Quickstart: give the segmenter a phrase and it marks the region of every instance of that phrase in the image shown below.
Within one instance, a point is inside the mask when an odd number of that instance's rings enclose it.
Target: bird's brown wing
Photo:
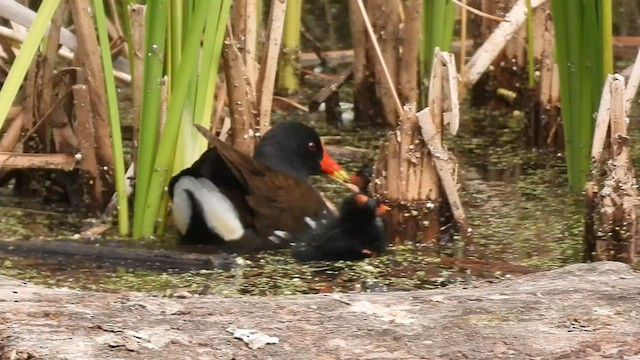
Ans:
[[[264,176],[266,171],[270,170],[268,167],[255,161],[252,157],[238,150],[231,145],[224,142],[205,128],[197,124],[195,124],[196,129],[206,138],[211,146],[216,148],[217,152],[227,164],[236,177],[244,186],[248,188],[247,178],[252,178]]]
[[[294,235],[303,230],[307,225],[306,217],[317,220],[323,216],[328,210],[319,193],[311,186],[305,182],[293,185],[288,183],[284,178],[271,180],[267,190],[254,192],[246,199],[256,214],[255,221],[256,231],[263,236],[268,236],[276,230],[285,231]]]
[[[302,230],[306,223],[304,217],[319,218],[327,208],[319,193],[307,182],[273,169],[256,161],[249,156],[239,151],[232,146],[222,141],[203,127],[195,124],[199,132],[207,138],[210,144],[216,148],[218,153],[227,164],[234,174],[247,190],[247,201],[255,214],[253,222],[255,230],[259,235],[264,237],[272,234],[274,230],[279,230],[294,233]]]

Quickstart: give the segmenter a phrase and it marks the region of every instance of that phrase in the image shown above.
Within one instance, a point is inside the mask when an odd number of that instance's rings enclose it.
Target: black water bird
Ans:
[[[303,262],[321,260],[333,261],[342,260],[358,260],[377,255],[383,252],[387,245],[384,232],[384,226],[380,217],[389,209],[385,206],[377,203],[375,199],[361,193],[348,195],[342,202],[339,215],[325,222],[320,223],[316,228],[309,229],[298,238],[291,250],[292,256],[297,260]]]
[[[169,184],[169,193],[173,203],[172,211],[174,222],[185,244],[213,244],[223,251],[243,253],[271,249],[290,247],[293,234],[302,232],[322,219],[330,216],[327,206],[320,195],[307,181],[307,177],[324,173],[343,181],[348,181],[349,177],[339,164],[325,152],[318,134],[309,126],[295,122],[284,122],[276,125],[263,135],[251,157],[223,142],[200,126],[199,131],[208,138],[211,145],[192,166],[183,170],[172,178]]]

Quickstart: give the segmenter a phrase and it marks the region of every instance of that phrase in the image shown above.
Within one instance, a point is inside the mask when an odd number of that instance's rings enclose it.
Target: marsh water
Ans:
[[[284,250],[234,258],[232,270],[186,270],[133,265],[122,261],[36,252],[27,254],[0,249],[0,274],[51,286],[104,291],[138,290],[170,295],[177,293],[234,295],[268,295],[331,292],[387,291],[435,288],[455,283],[486,281],[557,267],[580,261],[581,255],[583,204],[581,195],[567,192],[563,165],[565,161],[560,154],[532,150],[522,139],[524,121],[519,113],[477,113],[463,117],[460,134],[455,137],[449,136],[445,142],[458,158],[460,191],[476,244],[475,250],[466,251],[460,238],[455,236],[424,244],[394,245],[382,256],[357,262],[343,262],[298,264]],[[0,194],[0,241],[53,240],[78,241],[95,246],[176,250],[176,233],[171,229],[162,237],[139,242],[117,238],[115,225],[99,236],[83,236],[82,232],[103,223],[104,219],[86,219],[63,205],[45,205],[40,198],[26,199],[12,196],[6,187]],[[323,140],[332,146],[364,149],[357,158],[336,158],[350,170],[356,170],[361,162],[374,156],[379,140],[385,133],[381,130],[341,130],[319,126]],[[336,203],[347,191],[334,182],[318,178],[313,182]],[[472,114],[471,109],[464,109],[463,114]]]
[[[358,262],[344,262],[299,264],[292,260],[286,250],[234,258],[233,270],[192,270],[164,268],[111,260],[34,251],[26,253],[12,251],[10,244],[36,240],[76,241],[98,247],[124,249],[135,248],[176,250],[176,233],[170,227],[163,237],[138,241],[119,238],[115,227],[106,219],[86,219],[75,210],[59,203],[45,204],[41,197],[21,198],[13,196],[10,186],[0,189],[0,274],[30,281],[41,285],[103,291],[150,291],[169,296],[177,294],[266,295],[330,292],[391,291],[434,288],[452,284],[494,280],[557,267],[581,261],[584,207],[582,195],[568,193],[562,153],[538,150],[526,143],[524,114],[517,112],[490,112],[468,107],[463,107],[459,135],[446,137],[445,144],[457,155],[459,189],[476,245],[474,251],[465,251],[461,238],[454,236],[430,243],[393,246],[382,256]],[[348,17],[325,24],[331,13],[347,13],[345,1],[306,2],[302,21],[315,39],[324,39],[328,48],[350,48]],[[339,147],[349,146],[364,150],[358,159],[336,157],[350,170],[357,170],[362,160],[372,158],[384,131],[375,129],[341,130],[320,126],[321,122],[315,122],[326,142]],[[639,7],[636,0],[624,0],[615,10],[615,25],[617,35],[632,35],[638,33],[636,17]],[[346,191],[331,181],[315,178],[314,183],[336,203]],[[637,118],[631,118],[632,143],[637,150],[640,135]],[[105,223],[112,226],[99,236],[84,236],[83,232]],[[278,116],[310,121],[305,114],[289,112]],[[634,162],[638,164],[640,151],[634,150]],[[627,66],[627,62],[616,64],[619,70]],[[315,15],[319,12],[327,15],[325,20]]]

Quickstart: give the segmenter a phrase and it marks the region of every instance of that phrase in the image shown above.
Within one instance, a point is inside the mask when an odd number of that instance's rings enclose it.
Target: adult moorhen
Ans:
[[[183,170],[172,178],[169,184],[169,193],[173,203],[173,219],[183,242],[191,244],[211,244],[226,252],[244,253],[248,252],[289,247],[293,234],[299,233],[323,218],[329,216],[329,210],[320,195],[307,181],[308,176],[326,173],[343,181],[350,179],[347,173],[324,151],[318,134],[310,127],[298,122],[284,122],[276,125],[264,135],[256,146],[253,158],[225,143],[202,127],[197,128],[209,141],[212,146],[192,166]]]
[[[380,216],[389,209],[383,204],[378,205],[375,199],[361,193],[348,195],[342,202],[339,216],[327,222],[323,223],[316,228],[307,230],[295,243],[291,249],[291,253],[296,260],[303,262],[321,260],[335,261],[340,260],[360,260],[383,252],[387,245],[384,234],[384,227]]]

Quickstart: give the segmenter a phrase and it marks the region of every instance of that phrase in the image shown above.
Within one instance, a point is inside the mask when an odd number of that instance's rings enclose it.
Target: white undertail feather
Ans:
[[[185,189],[190,182],[192,185],[195,179],[191,177],[182,177],[175,183],[172,210],[173,221],[177,229],[181,235],[185,234],[188,228],[191,217],[191,206],[190,199],[185,191]]]
[[[235,208],[228,198],[211,182],[205,178],[196,178],[189,176],[183,176],[177,182],[174,188],[174,201],[173,215],[176,226],[183,235],[188,227],[191,214],[191,207],[190,200],[184,190],[191,191],[203,210],[203,217],[208,227],[226,241],[231,241],[239,239],[244,234],[244,229],[241,223],[237,212]]]

